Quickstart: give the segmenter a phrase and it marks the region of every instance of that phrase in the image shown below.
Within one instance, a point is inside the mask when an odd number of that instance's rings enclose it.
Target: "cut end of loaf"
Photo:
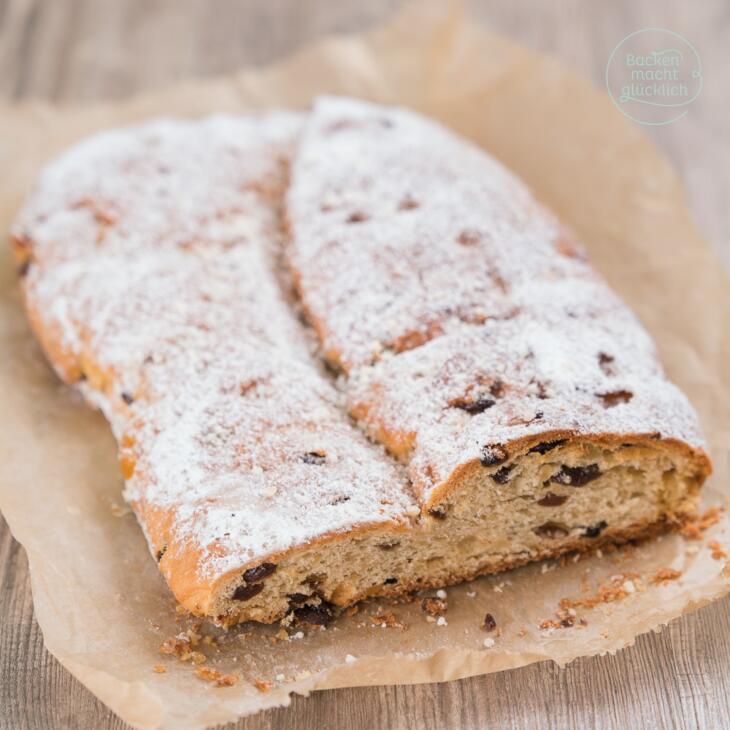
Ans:
[[[681,525],[682,516],[693,512],[699,488],[710,468],[703,453],[692,452],[686,447],[648,438],[601,441],[597,439],[569,440],[551,437],[536,443],[524,444],[513,455],[497,454],[461,468],[446,491],[407,527],[384,528],[345,536],[334,536],[278,559],[274,556],[221,582],[210,610],[220,624],[249,620],[271,622],[291,615],[325,623],[337,609],[369,597],[395,595],[419,589],[451,584],[573,551],[590,551],[604,545],[649,537]]]

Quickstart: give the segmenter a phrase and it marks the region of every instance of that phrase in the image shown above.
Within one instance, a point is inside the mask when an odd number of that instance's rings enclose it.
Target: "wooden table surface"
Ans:
[[[237,729],[298,728],[313,729],[542,727],[549,728],[730,728],[730,598],[676,621],[659,634],[639,637],[635,646],[612,656],[577,661],[563,669],[546,664],[438,685],[361,688],[319,692],[307,699],[294,697],[290,708],[269,711],[239,722]],[[229,0],[0,0],[0,99],[19,100],[35,97],[67,102],[120,97],[186,77],[222,74],[248,65],[268,63],[325,34],[364,29],[387,17],[400,4],[392,0]],[[611,2],[499,0],[470,4],[471,14],[532,47],[552,53],[601,85],[610,50],[630,31],[657,25],[678,32],[694,44],[702,59],[706,86],[686,118],[675,124],[645,129],[679,169],[697,220],[730,269],[730,219],[727,214],[730,179],[730,2],[726,0],[615,0]],[[48,654],[34,616],[25,555],[0,517],[0,729],[115,728],[127,727]]]

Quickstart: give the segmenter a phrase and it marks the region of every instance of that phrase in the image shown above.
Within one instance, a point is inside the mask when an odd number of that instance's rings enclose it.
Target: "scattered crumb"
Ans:
[[[447,611],[448,605],[445,599],[441,597],[434,598],[432,597],[427,597],[422,600],[421,604],[421,608],[423,611],[431,616],[439,616],[444,615]]]
[[[289,640],[300,640],[304,638],[304,633],[301,631],[299,631],[295,633],[291,635],[290,634]]]
[[[356,662],[356,657],[350,654],[346,654],[345,661],[347,664],[351,664]]]
[[[281,682],[285,681],[285,675],[282,673],[280,673],[275,676],[276,681]]]
[[[709,549],[712,551],[712,558],[716,560],[726,559],[728,555],[721,545],[717,540],[711,540],[708,544]]]
[[[669,568],[663,568],[656,572],[654,576],[650,579],[652,584],[660,584],[679,579],[682,575],[681,571],[676,570]]]
[[[272,683],[268,681],[260,679],[257,679],[253,681],[254,686],[261,692],[267,692],[272,688]]]
[[[466,596],[471,599],[475,598],[476,596],[476,591],[467,591]]]
[[[434,623],[436,622],[436,618],[433,616],[429,615],[426,617],[426,621],[430,623]]]
[[[440,589],[436,591],[436,597],[442,600],[446,600],[447,596],[447,592],[444,589]]]
[[[165,666],[160,664],[157,664],[153,666],[153,671],[156,673],[162,674],[167,672],[167,670]]]
[[[682,525],[679,532],[686,538],[693,540],[700,540],[704,531],[718,522],[721,510],[719,507],[711,507],[701,515],[696,512],[681,516]]]
[[[195,669],[195,674],[200,678],[206,681],[217,681],[222,677],[221,673],[217,670],[211,667],[207,666],[202,666]]]
[[[635,583],[631,580],[626,580],[623,585],[625,589],[628,594],[633,594],[636,590]]]
[[[639,573],[619,573],[610,577],[611,586],[605,585],[600,586],[595,595],[582,598],[571,599],[566,597],[561,599],[559,603],[560,607],[565,609],[581,607],[588,608],[593,608],[598,605],[613,602],[624,599],[629,593],[633,592],[638,588],[634,581],[640,578]],[[630,580],[634,590],[628,589],[625,583]]]
[[[189,637],[184,634],[178,634],[177,636],[169,637],[163,641],[159,648],[160,653],[168,655],[174,655],[185,662],[190,656],[191,642]]]
[[[555,620],[551,619],[544,619],[539,625],[540,630],[549,634],[553,633],[557,629],[562,628],[559,622]]]
[[[446,626],[448,625],[447,621],[444,616],[439,616],[436,622],[437,626]]]
[[[199,633],[200,624],[196,622],[193,626],[185,631],[164,640],[159,648],[160,653],[168,655],[175,655],[181,661],[191,661],[197,664],[204,662],[206,658],[201,652],[193,650],[202,640],[207,643],[213,643],[213,638],[206,642],[204,637]]]
[[[386,612],[384,613],[370,616],[371,623],[382,628],[393,628],[404,629],[406,628],[404,624],[399,622],[393,612]]]
[[[486,648],[490,648],[494,646],[495,645],[495,641],[492,637],[488,637],[483,640],[483,646]]]
[[[693,555],[698,553],[700,548],[696,545],[688,545],[685,549],[685,553],[689,555]]]
[[[263,490],[262,495],[266,498],[272,498],[276,495],[277,491],[277,487],[273,485],[269,486]]]

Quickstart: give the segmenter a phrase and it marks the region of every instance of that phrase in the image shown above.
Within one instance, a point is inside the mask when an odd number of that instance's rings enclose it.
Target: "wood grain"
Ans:
[[[674,623],[659,634],[640,637],[635,647],[607,657],[580,660],[562,669],[546,664],[438,685],[362,688],[320,692],[307,699],[294,697],[291,708],[269,711],[237,723],[237,729],[442,728],[730,728],[730,600],[722,601]],[[63,102],[120,97],[186,77],[214,75],[276,59],[325,34],[366,28],[384,18],[400,4],[393,0],[308,0],[219,0],[0,0],[0,99],[19,100],[37,97]],[[558,0],[538,3],[521,0],[469,4],[473,16],[535,48],[552,53],[602,85],[606,61],[613,47],[627,34],[642,27],[661,26],[680,32],[698,48],[705,71],[706,87],[686,118],[677,124],[646,130],[678,168],[686,184],[691,209],[726,264],[730,268],[730,217],[726,216],[730,163],[730,53],[730,3],[724,0],[690,3],[685,0],[616,0],[610,3]],[[33,615],[26,557],[0,517],[0,729],[126,728],[47,653]]]

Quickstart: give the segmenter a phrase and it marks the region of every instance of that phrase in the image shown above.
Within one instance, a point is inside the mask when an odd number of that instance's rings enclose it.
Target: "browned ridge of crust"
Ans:
[[[218,117],[191,122],[165,120],[96,136],[72,149],[46,169],[12,230],[30,323],[58,374],[104,411],[118,440],[126,494],[147,536],[152,553],[177,599],[192,612],[224,622],[329,614],[328,606],[454,582],[547,557],[640,537],[674,526],[694,507],[697,490],[711,469],[693,409],[680,391],[665,379],[650,340],[634,316],[591,268],[579,244],[513,175],[479,150],[417,114],[344,99],[322,99],[307,117],[281,112],[255,117]],[[293,300],[285,269],[292,277],[298,298]]]

